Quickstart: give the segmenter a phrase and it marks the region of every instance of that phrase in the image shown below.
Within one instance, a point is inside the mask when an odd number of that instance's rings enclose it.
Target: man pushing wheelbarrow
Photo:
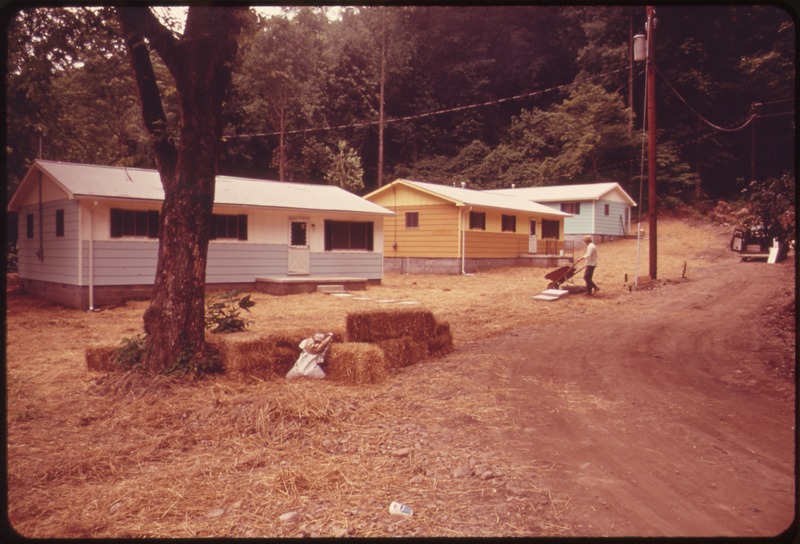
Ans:
[[[571,266],[567,266],[561,267],[545,275],[545,278],[551,281],[547,288],[552,289],[559,289],[563,283],[570,280],[581,270],[585,270],[584,277],[586,284],[587,295],[591,296],[600,289],[593,281],[593,276],[598,260],[597,247],[593,244],[591,236],[587,235],[583,239],[586,245],[586,253]],[[576,268],[578,264],[583,261],[587,261],[585,267],[581,268]]]
[[[582,238],[586,246],[586,252],[584,256],[578,260],[575,264],[585,260],[586,262],[584,275],[584,279],[586,283],[587,295],[591,296],[599,290],[599,288],[593,281],[593,274],[598,262],[598,254],[597,249],[590,235],[586,235]]]

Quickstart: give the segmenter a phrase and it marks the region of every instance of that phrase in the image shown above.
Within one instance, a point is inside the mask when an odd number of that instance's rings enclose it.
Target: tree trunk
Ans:
[[[152,372],[161,372],[205,354],[205,279],[221,124],[223,98],[230,82],[242,20],[240,12],[246,8],[189,8],[184,34],[179,39],[161,24],[147,7],[123,7],[117,9],[132,65],[145,126],[150,134],[165,195],[160,217],[158,263],[151,302],[143,317],[146,336],[144,366]],[[168,126],[145,40],[160,56],[174,78],[179,97],[181,113],[178,130]],[[178,147],[174,143],[174,136],[178,138]]]

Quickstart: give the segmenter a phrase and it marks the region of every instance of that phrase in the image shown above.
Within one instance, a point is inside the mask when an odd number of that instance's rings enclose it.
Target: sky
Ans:
[[[152,7],[153,10],[160,19],[170,18],[174,20],[178,23],[179,31],[182,31],[182,25],[185,19],[188,6],[162,6],[158,7]],[[258,13],[265,17],[282,14],[282,6],[254,6],[253,9]],[[327,15],[330,20],[338,19],[340,10],[339,6],[327,6]]]

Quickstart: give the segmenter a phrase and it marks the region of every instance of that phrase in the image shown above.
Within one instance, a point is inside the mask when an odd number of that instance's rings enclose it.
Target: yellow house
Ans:
[[[363,197],[372,202],[395,212],[394,216],[384,218],[384,269],[405,272],[431,272],[462,273],[495,267],[524,265],[547,267],[564,264],[564,219],[571,215],[522,198],[451,186],[399,179]]]

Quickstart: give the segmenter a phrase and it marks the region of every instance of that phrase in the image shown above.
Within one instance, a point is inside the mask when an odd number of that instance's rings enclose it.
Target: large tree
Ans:
[[[117,11],[135,80],[145,126],[150,136],[164,190],[164,200],[159,221],[159,248],[155,283],[150,305],[144,314],[145,345],[144,366],[153,372],[163,372],[179,363],[203,360],[205,354],[204,319],[205,279],[210,226],[214,196],[223,102],[230,81],[237,50],[237,39],[243,23],[245,8],[189,7],[183,34],[177,34],[162,24],[148,7],[119,7]],[[176,127],[170,124],[165,113],[150,56],[151,48],[158,54],[174,79],[180,105],[180,116]]]

